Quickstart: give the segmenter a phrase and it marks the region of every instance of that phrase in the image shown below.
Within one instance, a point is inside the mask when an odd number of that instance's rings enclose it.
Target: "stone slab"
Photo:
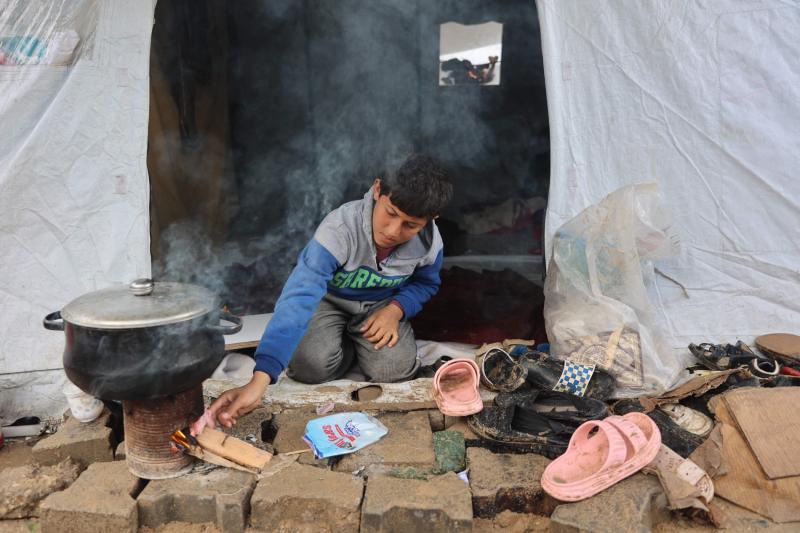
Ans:
[[[543,472],[550,460],[537,454],[508,454],[494,453],[486,449],[474,447],[467,450],[467,459],[474,516],[483,518],[492,517],[505,510],[509,510],[518,513],[532,513],[549,516],[559,503],[544,492],[541,487],[540,480]]]
[[[258,408],[245,415],[238,418],[235,425],[231,429],[226,429],[226,433],[249,443],[258,448],[265,450],[271,451],[271,442],[265,442],[261,439],[262,429],[262,423],[267,423],[271,421],[273,416],[270,410],[266,408]]]
[[[60,427],[56,433],[38,442],[32,450],[34,461],[44,465],[51,465],[59,463],[66,459],[71,458],[84,466],[97,462],[113,461],[116,444],[110,424],[111,413],[106,409],[96,420],[88,423],[82,423],[73,417],[68,418]]]
[[[303,410],[291,410],[275,415],[273,423],[277,430],[272,446],[278,454],[301,450],[310,448],[303,439],[306,425],[309,420],[323,416],[315,413]]]
[[[251,526],[256,529],[265,531],[298,532],[355,532],[359,531],[360,509],[363,492],[363,483],[360,478],[347,474],[334,472],[299,464],[292,465],[276,473],[259,481],[251,499]]]
[[[131,473],[124,461],[92,463],[70,487],[63,491],[51,494],[40,505],[42,533],[81,533],[89,531],[101,533],[118,533],[125,532],[136,533],[139,524],[135,496],[141,488],[142,482]]]
[[[150,481],[138,498],[139,520],[141,526],[156,527],[175,521],[195,523],[213,522],[221,531],[240,532],[245,529],[250,508],[250,498],[256,485],[256,475],[228,468],[218,468],[208,471],[195,472],[176,478]]]
[[[76,480],[81,470],[80,466],[68,458],[60,464],[49,466],[43,466],[32,464],[16,467],[7,468],[0,470],[0,519],[25,518],[37,515],[36,510],[40,501],[50,494],[64,489]]]
[[[658,479],[654,476],[648,476],[638,473],[596,495],[580,502],[559,505],[551,516],[551,532],[559,533],[650,533],[655,525],[669,518],[666,500]]]
[[[400,383],[378,383],[382,390],[381,395],[368,401],[357,401],[357,390],[369,387],[375,387],[375,383],[354,381],[343,379],[315,385],[304,384],[292,380],[284,375],[280,379],[277,384],[269,386],[262,400],[262,406],[274,413],[291,409],[315,408],[330,403],[335,403],[335,412],[374,410],[386,412],[437,409],[431,392],[432,378],[422,378]],[[229,389],[242,384],[232,380],[208,380],[204,381],[204,394],[209,398],[216,398]],[[496,393],[481,388],[481,395],[485,403],[491,404]]]
[[[388,434],[378,441],[354,453],[343,456],[338,463],[334,466],[334,470],[340,472],[354,472],[369,468],[370,474],[388,471],[396,467],[433,468],[435,464],[435,456],[433,448],[433,434],[430,428],[428,417],[425,411],[406,413],[389,413],[378,418],[389,429]]]
[[[386,476],[371,476],[368,481],[362,508],[361,533],[420,531],[428,533],[472,531],[473,520],[470,491],[467,485],[452,472],[425,481],[413,479],[403,479]]]

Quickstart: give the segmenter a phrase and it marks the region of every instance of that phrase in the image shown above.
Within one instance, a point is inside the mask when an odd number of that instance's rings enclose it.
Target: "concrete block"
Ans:
[[[284,375],[280,378],[279,382],[270,386],[262,399],[262,406],[275,413],[292,409],[303,409],[309,406],[319,406],[334,403],[338,412],[347,411],[363,411],[400,412],[431,409],[437,409],[432,394],[432,378],[421,378],[399,383],[382,383],[378,385],[381,390],[380,395],[374,395],[368,400],[360,400],[364,395],[358,393],[359,389],[374,388],[376,384],[368,382],[361,382],[344,379],[313,385],[305,384],[294,381]],[[210,379],[204,382],[204,393],[207,397],[216,398],[228,389],[242,385],[234,380]],[[485,404],[491,404],[497,393],[481,388],[480,393]]]
[[[40,501],[50,494],[64,489],[76,480],[81,470],[80,466],[68,458],[60,464],[49,466],[43,466],[32,464],[9,468],[0,470],[0,519],[23,518],[37,515],[36,509]]]
[[[558,533],[650,533],[655,525],[669,518],[666,499],[657,477],[638,473],[596,495],[580,502],[559,505],[551,516],[551,532]]]
[[[360,508],[363,492],[363,483],[360,478],[347,474],[334,472],[299,464],[294,464],[259,481],[251,499],[251,526],[256,529],[265,531],[296,532],[355,532],[359,530]]]
[[[138,498],[139,521],[141,526],[156,528],[169,522],[214,523],[219,530],[227,532],[241,532],[245,529],[250,506],[249,502],[256,484],[256,475],[228,468],[219,468],[206,472],[196,472],[176,478],[150,481]]]
[[[532,513],[549,516],[558,503],[541,489],[540,480],[543,472],[550,460],[537,454],[508,454],[494,453],[486,449],[473,447],[467,450],[467,465],[469,469],[470,488],[472,493],[473,513],[478,517],[492,517],[505,510],[521,513]]]
[[[340,472],[352,472],[367,468],[370,475],[375,473],[386,472],[398,467],[412,467],[420,469],[431,468],[435,467],[435,456],[433,448],[433,436],[426,411],[417,411],[408,413],[392,413],[379,417],[380,421],[386,425],[389,431],[382,439],[352,454],[342,456],[341,460],[334,466],[334,470]]]
[[[125,532],[136,533],[139,524],[135,497],[143,483],[131,473],[124,461],[92,463],[70,487],[63,491],[51,494],[40,505],[42,533],[81,533],[89,531],[101,533],[118,533]]]
[[[413,479],[403,479],[386,476],[371,476],[368,481],[362,508],[361,533],[423,531],[427,533],[472,531],[473,520],[471,498],[468,486],[452,472],[425,481]]]
[[[84,466],[97,462],[113,461],[116,444],[110,424],[110,413],[106,409],[97,420],[87,423],[82,423],[73,417],[68,418],[61,426],[56,433],[38,442],[32,450],[34,461],[44,465],[51,465],[59,463],[66,459],[71,458]]]

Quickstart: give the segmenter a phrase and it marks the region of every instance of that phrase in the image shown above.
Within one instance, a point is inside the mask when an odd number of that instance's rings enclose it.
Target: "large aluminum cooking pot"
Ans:
[[[66,331],[66,339],[63,364],[68,378],[84,391],[102,399],[125,400],[154,398],[182,392],[200,383],[211,375],[224,356],[224,335],[236,333],[242,328],[241,319],[221,310],[218,298],[210,291],[200,286],[142,279],[125,286],[103,289],[79,297],[68,304],[60,311],[48,314],[43,321],[45,329]],[[222,326],[220,319],[230,323]]]

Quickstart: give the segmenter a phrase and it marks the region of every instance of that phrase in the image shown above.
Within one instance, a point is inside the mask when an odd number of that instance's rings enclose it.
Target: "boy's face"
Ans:
[[[427,218],[416,217],[408,215],[395,206],[391,201],[390,195],[380,196],[380,179],[375,179],[373,190],[374,206],[372,220],[373,239],[379,248],[390,248],[395,247],[408,241],[421,231],[428,222]]]

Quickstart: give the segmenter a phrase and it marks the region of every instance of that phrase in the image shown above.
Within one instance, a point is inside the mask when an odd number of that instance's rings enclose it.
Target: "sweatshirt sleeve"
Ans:
[[[340,265],[334,256],[323,246],[313,239],[300,253],[297,264],[290,275],[276,304],[272,319],[269,322],[255,352],[256,365],[254,370],[268,373],[272,383],[276,382],[280,374],[285,368],[305,332],[317,306],[327,291],[327,284]]]
[[[440,272],[443,261],[443,251],[440,250],[434,262],[430,265],[418,268],[414,272],[407,283],[402,286],[395,295],[394,298],[401,306],[404,311],[404,319],[410,319],[421,311],[423,304],[428,301],[431,297],[437,293],[441,283]]]

